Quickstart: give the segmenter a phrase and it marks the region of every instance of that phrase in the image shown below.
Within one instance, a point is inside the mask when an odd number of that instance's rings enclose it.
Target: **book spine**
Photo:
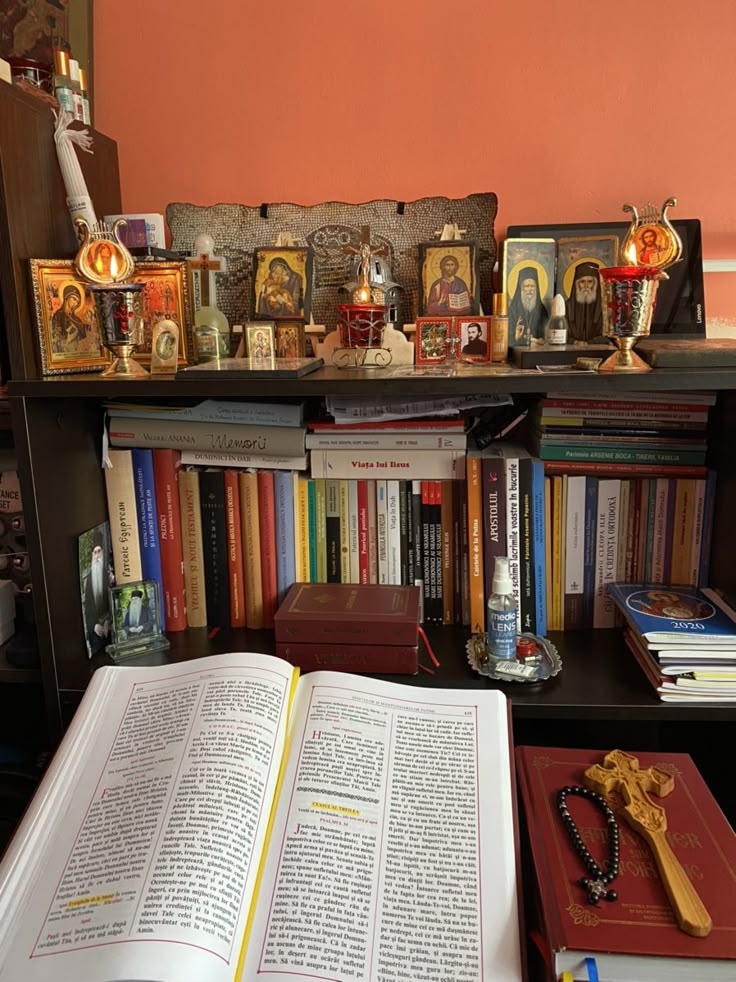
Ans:
[[[706,480],[706,488],[703,525],[703,538],[699,565],[698,580],[698,586],[708,586],[709,582],[710,559],[715,508],[716,474],[715,470],[709,470]]]
[[[545,595],[547,616],[547,628],[551,630],[554,617],[552,607],[552,478],[544,476],[544,527],[545,531],[544,542]]]
[[[274,480],[276,556],[278,603],[282,603],[289,589],[296,581],[293,482],[293,475],[287,472],[274,471]]]
[[[387,512],[387,542],[388,564],[388,583],[394,585],[401,585],[401,559],[399,481],[387,480],[386,484]]]
[[[547,615],[545,569],[545,512],[544,489],[544,472],[542,460],[532,459],[532,523],[533,541],[532,545],[534,580],[535,633],[542,636],[546,636],[547,626]]]
[[[567,512],[565,526],[566,545],[565,550],[564,595],[564,624],[566,630],[583,628],[584,622],[584,612],[585,542],[586,480],[584,476],[569,476],[568,480],[567,499]]]
[[[704,514],[706,490],[706,480],[695,481],[693,514],[689,568],[688,583],[694,586],[698,585],[700,562],[700,556],[702,548]]]
[[[368,513],[368,480],[363,480],[356,481],[357,503],[358,549],[358,583],[367,585],[370,581],[369,573]]]
[[[230,617],[230,627],[241,628],[246,625],[245,614],[244,581],[241,519],[240,510],[238,473],[234,471],[224,471],[225,509],[229,583]]]
[[[316,583],[327,583],[327,551],[326,528],[326,483],[324,479],[314,479],[316,539]]]
[[[654,546],[656,507],[656,493],[657,481],[653,480],[647,481],[648,489],[648,497],[647,516],[646,539],[644,566],[644,576],[646,582],[652,582],[652,562]]]
[[[632,581],[633,552],[634,534],[634,523],[636,511],[636,500],[637,490],[641,482],[639,479],[632,479],[629,483],[629,491],[628,510],[625,515],[625,551],[623,581],[628,583]]]
[[[690,495],[690,486],[688,480],[679,480],[676,489],[672,534],[672,553],[670,575],[670,585],[685,585],[687,574],[687,565],[685,532],[687,525],[687,513]]]
[[[707,407],[698,408],[694,407],[681,408],[667,407],[663,405],[650,405],[642,404],[636,409],[633,404],[618,403],[614,406],[607,404],[581,406],[562,406],[545,404],[541,411],[541,419],[549,425],[569,425],[584,426],[587,420],[591,418],[605,419],[609,424],[615,424],[620,421],[650,421],[654,423],[660,421],[676,421],[680,423],[701,423],[707,416]]]
[[[358,673],[416,674],[418,670],[418,647],[405,645],[355,645],[345,644],[276,642],[276,655],[304,671],[311,671],[320,669]]]
[[[378,582],[381,586],[389,583],[388,540],[388,516],[387,493],[387,482],[379,478],[376,483],[377,519],[377,560]]]
[[[507,555],[506,526],[505,465],[502,457],[483,457],[481,464],[483,495],[483,535],[482,546],[484,566],[484,581],[488,586],[492,583],[496,558]]]
[[[441,507],[441,481],[430,481],[430,499],[431,515],[430,544],[432,564],[432,577],[433,623],[442,624],[442,530]]]
[[[413,584],[420,589],[420,621],[424,620],[423,606],[424,602],[424,580],[423,547],[422,504],[422,481],[411,481],[411,519],[413,527],[414,557],[414,579]]]
[[[404,481],[399,482],[399,530],[400,548],[399,552],[400,564],[400,585],[409,585],[409,547],[408,524],[407,494],[406,491],[408,482]]]
[[[551,505],[552,513],[552,599],[551,608],[552,614],[550,626],[552,630],[562,630],[563,604],[562,598],[563,582],[563,556],[561,544],[564,532],[563,513],[563,484],[565,475],[552,477]]]
[[[403,481],[402,485],[403,495],[403,520],[405,527],[405,555],[406,579],[401,581],[408,585],[415,585],[415,554],[414,531],[412,508],[412,481]],[[402,536],[402,577],[403,575],[404,553],[404,540]]]
[[[521,627],[522,631],[535,633],[534,575],[533,560],[532,499],[532,458],[519,459],[519,571]]]
[[[299,543],[296,552],[297,561],[296,568],[296,574],[297,582],[304,583],[311,583],[310,572],[310,545],[309,512],[308,478],[299,476],[296,487],[295,541]]]
[[[311,472],[313,477],[349,479],[381,477],[385,479],[431,479],[436,480],[453,479],[465,458],[465,452],[461,450],[448,450],[428,451],[418,450],[396,451],[312,450],[311,455]]]
[[[109,435],[111,447],[140,447],[147,448],[162,447],[171,449],[206,451],[212,453],[234,453],[289,457],[304,456],[305,429],[298,427],[278,427],[244,424],[199,422],[187,420],[177,421],[154,419],[140,419],[109,414]]]
[[[431,481],[421,481],[422,517],[422,549],[423,571],[423,607],[425,623],[430,623],[434,621],[434,607],[432,593],[432,567],[431,530]]]
[[[296,470],[303,471],[307,469],[308,459],[306,455],[282,456],[259,454],[216,453],[205,451],[189,450],[181,450],[182,466],[219,467],[233,469],[246,469]]]
[[[594,611],[594,628],[614,627],[614,602],[607,592],[608,585],[616,581],[616,548],[618,525],[619,481],[615,480],[600,480],[598,497],[597,548]]]
[[[175,409],[170,407],[166,409],[137,407],[127,409],[114,403],[108,406],[111,413],[122,419],[188,421],[211,423],[245,424],[255,426],[303,426],[303,403],[281,404],[206,400],[197,406]]]
[[[644,479],[637,479],[635,482],[633,502],[633,514],[631,518],[632,530],[631,535],[632,545],[631,570],[629,580],[636,583],[640,581],[639,550],[639,532],[641,524],[641,510]]]
[[[484,585],[483,526],[483,498],[482,459],[476,456],[467,456],[467,475],[468,547],[469,610],[471,633],[483,633],[486,628],[486,615]]]
[[[656,478],[664,476],[700,478],[706,476],[706,469],[702,466],[661,465],[657,466],[646,464],[624,464],[568,461],[564,462],[544,461],[545,474],[552,476],[559,474],[579,474],[606,477],[618,476],[625,477]]]
[[[205,627],[207,622],[206,595],[205,591],[202,525],[200,504],[199,475],[197,471],[180,470],[179,475],[179,493],[182,536],[187,623],[190,628]]]
[[[109,450],[108,454],[111,466],[104,469],[115,576],[118,585],[129,582],[142,580],[142,571],[137,514],[136,494],[131,451],[121,451]]]
[[[376,496],[376,482],[373,480],[366,480],[367,496],[368,520],[368,558],[369,584],[374,585],[378,583],[377,527]]]
[[[521,614],[520,555],[521,538],[520,521],[519,458],[507,458],[504,460],[505,468],[506,505],[506,551],[509,561],[509,571],[512,584],[514,600],[516,604],[517,624],[517,631],[522,631]]]
[[[153,452],[153,465],[163,586],[162,605],[165,611],[167,632],[178,632],[187,628],[186,615],[183,552],[178,484],[178,473],[180,466],[180,455],[177,451],[158,450]]]
[[[263,590],[261,556],[259,501],[258,488],[258,477],[256,472],[239,472],[239,485],[241,512],[241,526],[245,587],[246,628],[253,630],[263,629]],[[291,550],[293,557],[293,542]]]
[[[326,500],[326,533],[327,555],[327,583],[341,583],[341,565],[339,483],[337,480],[325,480]]]
[[[451,484],[452,502],[453,570],[453,599],[454,623],[462,625],[462,533],[463,511],[462,505],[465,492],[464,481],[455,480]]]
[[[454,588],[453,563],[453,544],[454,540],[453,527],[453,481],[445,481],[440,483],[441,537],[442,610],[442,623],[446,625],[453,624],[455,620],[453,592]]]
[[[620,484],[619,509],[619,526],[617,540],[616,582],[626,582],[625,578],[628,518],[630,513],[631,481],[623,479]]]
[[[349,571],[349,583],[356,584],[360,582],[359,563],[359,543],[357,485],[357,480],[349,480],[347,484],[348,498],[348,521]]]
[[[539,455],[543,460],[556,461],[661,464],[686,465],[703,465],[705,460],[705,453],[701,451],[665,450],[648,450],[617,448],[598,448],[587,446],[540,446]]]
[[[585,477],[585,495],[583,561],[583,605],[581,627],[588,629],[593,627],[594,617],[594,607],[596,564],[597,529],[598,507],[598,489],[599,479],[595,477]]]
[[[347,434],[333,431],[307,433],[305,444],[308,450],[346,450],[356,452],[360,450],[465,450],[467,445],[467,435],[462,432],[408,432],[384,430],[376,432],[350,430]]]
[[[464,480],[460,483],[461,513],[461,549],[460,560],[461,568],[460,572],[461,586],[461,622],[463,626],[470,627],[471,622],[470,607],[470,555],[468,509],[467,485]]]
[[[641,483],[641,505],[638,535],[638,550],[637,567],[641,578],[644,579],[646,571],[646,558],[647,536],[649,516],[649,497],[650,479],[644,479]]]
[[[142,579],[155,581],[158,585],[159,597],[163,599],[163,584],[157,522],[157,513],[152,450],[134,449],[132,453],[133,472],[136,497],[136,508],[138,527],[138,534],[141,559]],[[161,611],[162,630],[166,630],[163,604]]]
[[[222,470],[200,471],[200,506],[202,525],[205,593],[209,627],[228,628],[230,621],[230,609],[228,575],[228,554],[225,503],[224,477]]]
[[[273,627],[273,618],[278,605],[278,585],[276,563],[275,504],[273,472],[265,470],[257,471],[257,486],[260,542],[261,574],[263,613],[263,627],[269,629]]]
[[[652,482],[655,486],[654,529],[654,537],[652,553],[651,574],[651,582],[662,584],[666,583],[665,570],[665,541],[667,525],[667,512],[669,489],[669,481],[663,477]]]
[[[313,583],[317,583],[317,547],[316,514],[315,486],[313,479],[307,479],[307,504],[308,526],[309,548],[309,582]]]
[[[340,583],[351,584],[350,557],[350,516],[349,493],[349,480],[340,478],[338,486],[340,521]]]

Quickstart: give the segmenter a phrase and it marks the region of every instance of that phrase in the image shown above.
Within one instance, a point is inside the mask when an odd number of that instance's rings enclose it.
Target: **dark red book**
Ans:
[[[163,586],[163,602],[167,632],[183,631],[187,628],[182,537],[177,473],[180,466],[180,451],[165,449],[154,449],[152,455]]]
[[[274,620],[276,642],[321,643],[367,645],[394,645],[416,647],[418,642],[419,588],[411,586],[331,584],[294,584],[276,613]]]
[[[291,664],[305,671],[324,669],[357,673],[404,674],[415,675],[418,671],[418,646],[357,644],[309,643],[292,643],[276,642],[276,654],[285,659]]]
[[[674,790],[658,801],[666,811],[668,842],[692,881],[714,924],[708,937],[691,937],[677,927],[650,848],[627,822],[623,814],[624,800],[619,792],[611,792],[606,798],[620,825],[620,874],[612,884],[620,899],[591,907],[578,881],[586,873],[559,817],[555,795],[564,786],[582,784],[586,767],[603,763],[604,751],[519,746],[516,752],[516,769],[534,869],[540,912],[539,936],[551,981],[566,971],[572,971],[575,979],[584,977],[584,957],[595,957],[600,980],[635,980],[642,982],[677,979],[699,982],[736,979],[736,837],[689,755],[631,751],[643,769],[652,765],[674,775]],[[568,807],[587,847],[602,866],[606,859],[605,817],[590,801],[576,797],[568,797]]]
[[[226,524],[227,536],[230,609],[230,626],[234,628],[246,627],[245,610],[244,577],[238,472],[233,470],[224,470]]]
[[[357,482],[358,530],[359,583],[364,584],[369,584],[369,541],[368,518],[368,481],[360,478]]]

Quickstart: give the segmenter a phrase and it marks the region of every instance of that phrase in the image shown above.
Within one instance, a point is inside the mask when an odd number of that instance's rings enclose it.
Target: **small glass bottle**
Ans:
[[[496,557],[492,587],[492,592],[487,604],[487,626],[488,646],[491,657],[500,660],[512,660],[516,658],[517,629],[517,607],[513,592],[513,586],[509,570],[509,561],[507,557]]]
[[[568,331],[568,324],[565,309],[565,302],[564,297],[560,294],[556,294],[552,300],[550,317],[545,328],[545,343],[549,345],[563,345],[567,344]]]
[[[91,124],[91,118],[89,101],[87,87],[87,78],[85,69],[79,68],[79,78],[82,101],[83,115],[83,120],[84,124],[89,125]]]
[[[508,308],[508,296],[504,293],[494,293],[493,298],[493,310],[490,329],[491,357],[491,363],[502,363],[508,360],[509,335]]]
[[[79,71],[80,73],[79,62],[75,59],[69,59],[69,69],[70,85],[72,92],[73,115],[78,121],[83,122],[84,118],[83,100],[82,98]]]
[[[69,57],[67,52],[62,49],[54,49],[54,93],[60,106],[72,115],[74,115],[74,105],[72,95],[71,81],[69,77]]]

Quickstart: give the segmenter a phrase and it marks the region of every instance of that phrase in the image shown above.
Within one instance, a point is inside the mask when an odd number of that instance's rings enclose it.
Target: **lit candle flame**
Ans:
[[[636,250],[633,240],[628,246],[625,251],[627,263],[630,265],[636,265],[637,261]]]
[[[370,298],[369,292],[366,288],[360,289],[359,296],[360,302],[368,302]]]
[[[119,270],[119,266],[115,252],[113,252],[111,257],[110,264],[110,274],[114,279],[118,274]]]

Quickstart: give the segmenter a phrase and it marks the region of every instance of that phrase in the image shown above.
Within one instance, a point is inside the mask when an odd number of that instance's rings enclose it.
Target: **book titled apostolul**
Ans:
[[[583,978],[585,955],[595,956],[600,980],[650,982],[673,979],[701,982],[736,979],[736,836],[688,754],[634,753],[642,770],[652,766],[674,775],[674,788],[668,796],[651,798],[665,809],[667,823],[667,840],[709,913],[714,925],[708,937],[693,937],[678,929],[653,856],[646,843],[625,820],[623,795],[615,791],[606,796],[620,828],[620,873],[612,884],[619,900],[590,907],[578,880],[586,873],[559,817],[556,794],[564,786],[582,784],[586,768],[603,762],[603,751],[520,746],[516,752],[517,773],[533,863],[541,917],[538,933],[551,977],[558,978],[564,970],[573,972],[575,978]],[[584,843],[600,864],[608,854],[605,821],[588,800],[567,801]]]
[[[416,647],[418,643],[419,599],[419,588],[410,586],[359,585],[337,584],[309,584],[297,583],[292,586],[274,618],[275,636],[277,642],[383,645]]]

